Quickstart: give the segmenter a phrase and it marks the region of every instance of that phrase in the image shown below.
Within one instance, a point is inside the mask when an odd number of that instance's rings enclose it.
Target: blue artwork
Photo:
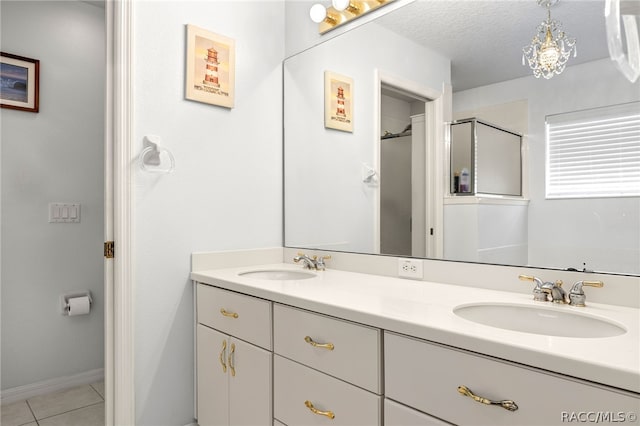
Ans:
[[[28,68],[4,63],[0,63],[0,98],[4,100],[23,102],[28,102],[28,94],[27,90],[28,86]]]

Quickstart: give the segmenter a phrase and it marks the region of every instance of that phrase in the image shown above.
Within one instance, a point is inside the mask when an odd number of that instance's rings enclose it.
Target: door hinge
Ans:
[[[104,257],[110,259],[110,258],[114,258],[114,241],[107,241],[105,242],[104,243]]]

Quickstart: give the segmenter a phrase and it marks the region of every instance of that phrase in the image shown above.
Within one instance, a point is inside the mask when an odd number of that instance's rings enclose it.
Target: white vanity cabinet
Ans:
[[[620,422],[628,412],[637,413],[640,407],[639,395],[576,380],[539,370],[385,331],[385,397],[455,424],[494,425],[543,425],[566,424],[574,416],[607,416]],[[465,386],[477,396],[494,401],[511,400],[517,404],[518,410],[510,411],[499,405],[486,405],[458,392],[458,386]]]
[[[382,421],[381,330],[319,314],[274,303],[274,417],[287,425],[380,425]]]
[[[196,356],[197,380],[197,418],[199,426],[218,425],[268,425],[272,423],[272,367],[271,336],[271,302],[204,285],[198,283],[196,300],[197,312]]]
[[[639,424],[631,416],[640,414],[640,394],[554,373],[554,365],[533,367],[445,345],[447,334],[437,343],[402,333],[405,328],[401,322],[390,319],[378,310],[372,309],[368,316],[352,315],[347,303],[339,310],[335,309],[333,298],[318,302],[318,291],[312,292],[306,297],[289,295],[289,289],[268,292],[263,284],[235,286],[232,279],[223,277],[218,281],[212,278],[209,284],[196,283],[197,332],[196,351],[197,418],[199,425],[254,425],[297,426],[302,425],[365,426],[523,425],[560,425],[568,423],[614,423]],[[517,410],[507,410],[509,400],[517,405]],[[564,357],[562,362],[579,361],[573,357]],[[467,387],[466,396],[459,392],[460,387]],[[607,345],[605,338],[598,345]]]

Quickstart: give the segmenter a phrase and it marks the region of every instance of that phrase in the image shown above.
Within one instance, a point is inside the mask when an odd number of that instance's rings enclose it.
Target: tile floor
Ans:
[[[104,426],[104,382],[100,382],[89,385],[80,386],[69,389],[35,397],[26,400],[4,405],[0,408],[1,412],[1,418],[0,425],[6,426]]]

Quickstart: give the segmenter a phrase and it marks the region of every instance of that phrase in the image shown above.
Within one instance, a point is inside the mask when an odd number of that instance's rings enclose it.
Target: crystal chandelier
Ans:
[[[522,64],[525,65],[525,58],[535,77],[538,78],[542,76],[546,79],[550,79],[553,75],[562,73],[572,52],[574,57],[576,56],[576,39],[568,37],[562,29],[562,23],[551,19],[550,9],[552,5],[560,0],[537,0],[538,4],[547,8],[547,19],[538,26],[536,35],[532,39],[531,44],[523,48]]]

